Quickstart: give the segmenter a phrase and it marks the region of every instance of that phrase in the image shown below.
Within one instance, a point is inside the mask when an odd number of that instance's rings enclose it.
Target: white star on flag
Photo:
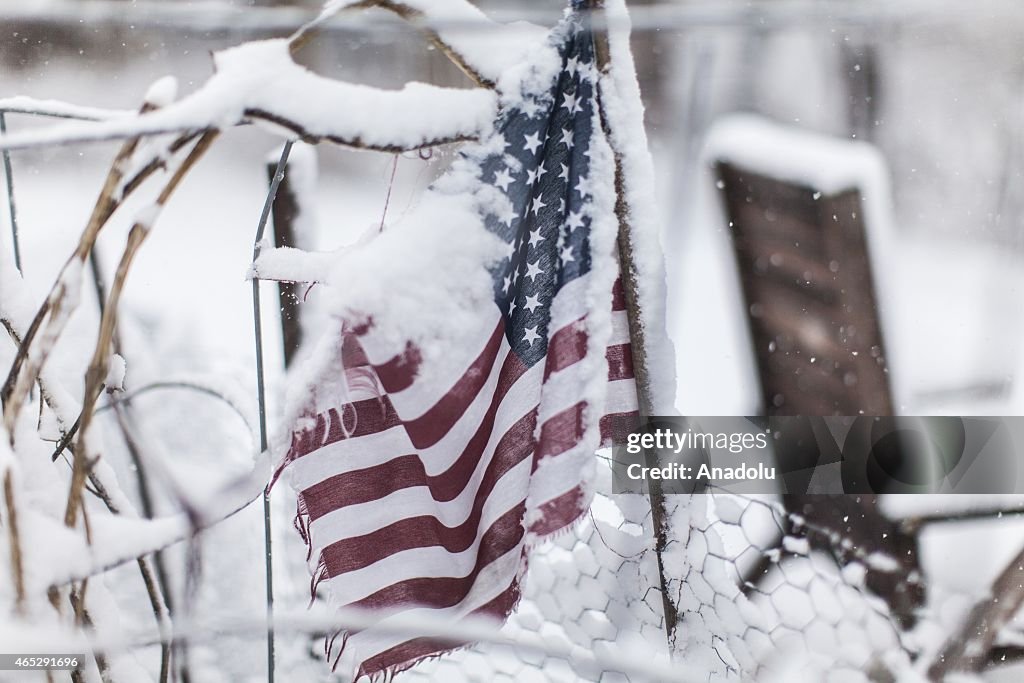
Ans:
[[[535,216],[538,214],[540,209],[545,207],[546,203],[543,202],[541,197],[539,195],[533,199],[531,210]]]
[[[573,149],[573,136],[572,132],[568,129],[564,129],[561,131],[562,135],[560,142],[561,143],[566,145],[568,149]]]
[[[575,189],[580,195],[581,199],[584,199],[592,195],[591,183],[587,177],[581,175]]]
[[[506,167],[495,174],[494,185],[499,187],[503,192],[507,191],[508,187],[514,180],[512,175]]]
[[[528,150],[531,154],[535,153],[537,148],[542,144],[539,133],[535,132],[525,136],[524,148]]]
[[[566,224],[569,230],[572,230],[583,226],[583,218],[581,212],[576,211],[570,213],[566,220]]]

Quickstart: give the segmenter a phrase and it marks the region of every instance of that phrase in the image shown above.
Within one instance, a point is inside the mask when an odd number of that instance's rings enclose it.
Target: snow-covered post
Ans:
[[[627,196],[623,155],[606,109],[605,91],[602,83],[600,107],[602,126],[606,131],[615,154],[616,216],[619,224],[618,245],[622,284],[630,333],[635,378],[641,419],[657,414],[658,408],[665,408],[657,398],[651,375],[649,345],[644,307],[646,303],[641,301],[640,270],[632,221],[633,208]],[[669,542],[669,533],[664,494],[659,480],[647,481],[656,543],[655,551],[657,557],[666,631],[671,649],[678,617],[677,610],[668,592],[669,583],[663,553]],[[610,40],[606,29],[594,33],[597,63],[604,82],[612,68]],[[604,12],[604,0],[584,0],[584,7],[592,13]]]

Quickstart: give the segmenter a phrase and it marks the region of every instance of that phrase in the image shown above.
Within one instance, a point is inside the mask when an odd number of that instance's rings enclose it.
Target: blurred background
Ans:
[[[634,46],[659,175],[666,255],[671,277],[671,329],[679,351],[679,409],[692,414],[752,413],[759,408],[744,315],[736,310],[734,265],[720,253],[714,237],[724,226],[703,150],[705,135],[722,114],[748,110],[803,129],[870,142],[879,148],[889,169],[896,250],[894,291],[877,292],[877,297],[895,301],[904,330],[884,330],[900,348],[901,366],[890,368],[906,386],[904,412],[977,412],[980,400],[994,409],[1013,395],[1013,379],[1023,360],[1020,270],[1024,248],[1024,141],[1021,129],[1024,100],[1024,68],[1018,38],[1024,23],[1024,10],[1012,1],[957,2],[786,0],[633,3]],[[285,34],[318,11],[316,2],[159,2],[103,0],[1,1],[0,87],[5,95],[24,94],[112,108],[133,108],[151,80],[172,73],[186,93],[210,74],[209,52],[250,39]],[[466,79],[407,26],[379,12],[335,19],[328,35],[304,50],[299,59],[319,73],[382,86],[397,86],[410,79],[467,87]],[[328,199],[320,210],[330,224],[360,223],[360,212],[381,210],[391,159],[322,148],[320,192]],[[93,145],[79,149],[15,153],[28,251],[33,241],[33,177],[44,180],[47,194],[59,191],[56,176],[72,170],[56,158],[69,155],[75,165],[104,160],[110,151]],[[226,184],[262,172],[258,146],[246,130],[221,143],[232,148],[214,161],[234,170],[219,175]],[[498,18],[554,22],[561,2],[480,2]],[[425,161],[401,160],[396,191],[423,183]],[[345,240],[337,224],[321,232],[322,246],[335,246]],[[378,203],[345,201],[343,196],[372,197],[367,182],[377,186]],[[11,127],[32,124],[23,117],[12,117]]]
[[[1024,61],[1018,44],[1024,12],[1015,2],[751,0],[739,2],[631,2],[636,59],[659,176],[658,192],[670,286],[669,329],[677,346],[678,408],[685,414],[759,414],[766,409],[743,295],[705,143],[708,133],[724,114],[752,111],[789,127],[876,145],[888,170],[889,207],[875,222],[887,224],[886,283],[874,296],[890,312],[882,326],[890,362],[896,412],[915,414],[965,413],[1022,414],[1024,389],[1014,380],[1024,366],[1024,326],[1021,303],[1024,250],[1024,134]],[[319,10],[316,2],[221,2],[82,0],[3,0],[0,4],[0,91],[111,108],[134,108],[148,84],[165,73],[177,76],[182,93],[196,88],[211,72],[210,52],[250,39],[284,35]],[[188,311],[189,327],[228,330],[235,306],[228,303],[241,268],[227,265],[241,256],[257,210],[270,137],[253,130],[236,130],[220,143],[220,151],[203,164],[216,180],[218,201],[181,218],[188,226],[163,230],[164,243],[148,253],[173,254],[189,229],[202,230],[202,249],[189,252],[193,268],[205,268],[192,284],[181,284],[173,305]],[[468,88],[467,79],[408,26],[382,12],[370,11],[336,18],[325,36],[304,49],[297,59],[322,74],[389,88],[411,79]],[[61,212],[92,199],[84,186],[113,154],[109,144],[13,153],[29,278],[40,269],[32,250],[52,246],[53,196],[61,196]],[[321,147],[317,234],[310,241],[318,248],[337,248],[381,216],[395,161],[386,156]],[[399,219],[418,191],[444,167],[446,152],[398,159],[389,219]],[[479,2],[499,20],[525,19],[552,24],[563,7],[558,1]],[[175,259],[155,258],[147,272],[157,283]],[[238,340],[229,332],[218,331],[210,342],[230,349]],[[10,115],[9,127],[40,125],[30,117]]]

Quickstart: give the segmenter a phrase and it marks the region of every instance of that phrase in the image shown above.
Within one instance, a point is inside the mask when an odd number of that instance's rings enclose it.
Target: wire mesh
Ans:
[[[681,616],[673,649],[673,661],[682,669],[698,673],[697,679],[712,681],[826,681],[830,683],[888,680],[909,665],[904,639],[885,602],[865,589],[865,566],[857,561],[841,567],[829,552],[812,551],[801,529],[775,501],[712,492],[693,496],[668,496],[672,522],[669,545],[663,550],[671,597]],[[649,501],[644,495],[611,495],[606,481],[597,494],[590,515],[571,532],[532,554],[521,605],[505,627],[511,637],[528,631],[587,651],[626,649],[642,641],[648,646],[666,643]],[[407,680],[484,681],[645,681],[626,666],[621,669],[585,667],[487,646],[475,646],[423,664],[405,674]],[[837,536],[834,542],[841,546],[849,542]]]
[[[835,560],[850,540],[836,535],[832,540],[834,553],[812,548],[805,534],[807,527],[772,501],[712,492],[679,503],[674,533],[679,550],[670,550],[671,564],[678,572],[671,587],[684,624],[677,647],[683,661],[696,662],[709,672],[710,680],[735,681],[761,680],[854,681],[876,680],[881,672],[907,664],[901,636],[885,602],[865,589],[865,566],[856,560],[841,567]]]
[[[603,650],[612,655],[638,641],[664,648],[666,641],[650,507],[646,498],[634,495],[626,496],[610,495],[610,478],[600,478],[590,513],[568,532],[553,541],[539,546],[531,553],[520,605],[505,627],[511,637],[532,631],[547,640],[590,652]],[[594,681],[604,683],[641,680],[624,669],[576,664],[550,657],[539,658],[529,652],[479,645],[424,663],[404,675],[409,681]]]

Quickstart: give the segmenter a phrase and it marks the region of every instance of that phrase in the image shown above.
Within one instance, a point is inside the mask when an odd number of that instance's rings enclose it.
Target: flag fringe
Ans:
[[[472,642],[453,645],[442,650],[418,657],[402,665],[373,673],[368,673],[361,670],[356,672],[352,683],[365,679],[369,683],[388,683],[397,675],[406,671],[423,662],[437,659],[472,646]],[[324,638],[324,656],[330,664],[332,673],[336,671],[351,636],[357,634],[359,630],[338,629]],[[527,568],[527,549],[524,548],[520,561],[520,566],[516,576],[510,587],[512,591],[512,598],[507,614],[515,613],[522,599],[522,584]],[[321,582],[328,579],[326,564],[321,555],[311,581],[311,607],[315,598],[317,589]],[[585,516],[581,514],[570,526],[548,534],[546,538],[552,538],[575,528]]]
[[[420,656],[401,665],[390,667],[383,670],[370,673],[363,671],[361,667],[352,679],[354,683],[365,679],[369,683],[389,683],[399,674],[403,673],[424,662],[438,659],[456,652],[464,650],[472,646],[473,641],[460,644],[456,644],[439,651]],[[340,629],[325,640],[325,649],[328,661],[331,662],[331,671],[335,672],[346,647],[350,637],[360,631]],[[522,598],[521,584],[526,568],[526,553],[522,556],[520,570],[511,586],[513,593],[509,614],[513,613],[518,607]],[[334,653],[335,643],[340,634],[341,640],[336,654]]]

